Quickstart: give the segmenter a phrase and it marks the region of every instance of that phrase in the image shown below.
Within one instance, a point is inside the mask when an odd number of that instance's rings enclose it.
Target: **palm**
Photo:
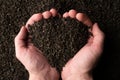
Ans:
[[[59,79],[57,78],[59,77],[57,72],[55,68],[52,68],[49,64],[47,60],[42,54],[42,52],[35,47],[29,40],[30,40],[28,37],[28,32],[26,28],[24,27],[22,27],[21,30],[15,39],[15,40],[16,56],[19,60],[25,67],[25,68],[28,70],[29,74],[34,75],[40,75],[44,76],[48,75],[48,78],[51,80],[57,79],[55,80]],[[51,77],[51,74],[55,74],[53,75]]]
[[[92,34],[93,32],[93,36],[91,36],[87,44],[79,51],[78,52],[65,66],[63,69],[62,73],[62,77],[65,78],[67,77],[65,76],[71,76],[73,74],[82,74],[89,73],[93,67],[100,55],[101,55],[103,46],[103,42],[104,36],[102,32],[101,33],[100,31],[98,27],[99,26],[95,25],[93,27]],[[99,32],[100,32],[100,34],[98,34]]]
[[[15,43],[16,53],[17,58],[21,61],[24,66],[25,66],[29,73],[36,75],[38,75],[40,73],[41,76],[41,73],[43,77],[46,76],[48,77],[48,80],[56,80],[60,77],[59,76],[57,72],[56,69],[52,68],[48,63],[47,59],[42,55],[42,52],[35,47],[34,47],[32,43],[29,42],[27,29],[25,29],[28,28],[28,25],[33,25],[34,23],[35,22],[40,21],[42,18],[47,19],[51,17],[51,16],[55,17],[54,16],[58,15],[56,10],[54,9],[50,9],[52,10],[44,12],[41,14],[42,13],[35,14],[30,18],[26,24],[26,27],[27,28],[23,27],[22,28],[21,30],[15,39]],[[97,24],[94,24],[93,27],[92,31],[91,31],[93,35],[89,40],[87,44],[69,61],[65,66],[63,69],[62,74],[62,79],[64,80],[68,78],[72,75],[72,76],[74,75],[73,79],[69,79],[72,80],[74,80],[74,77],[76,77],[76,75],[87,73],[91,70],[94,65],[96,61],[99,57],[102,51],[104,35],[99,29]],[[69,10],[71,11],[67,12],[64,14],[63,15],[64,18],[68,17],[75,18],[79,21],[80,21],[89,26],[92,26],[92,22],[90,20],[86,15],[82,13],[78,13],[74,10]],[[42,78],[40,76],[38,77]]]
[[[100,55],[96,55],[96,53],[97,49],[96,52],[92,46],[85,45],[87,46],[85,46],[72,58],[70,62],[66,64],[66,67],[70,67],[69,66],[73,68],[74,70],[72,71],[76,72],[80,72],[83,73],[88,72],[92,69],[94,65],[96,60],[97,60]]]
[[[35,73],[42,71],[40,70],[48,69],[49,70],[50,69],[50,65],[48,63],[46,59],[37,48],[32,45],[28,46],[28,47],[23,49],[22,52],[23,53],[16,53],[18,54],[22,54],[20,55],[21,56],[17,55],[19,60],[23,63],[24,66],[25,64],[26,69],[30,72],[32,73],[37,72]]]

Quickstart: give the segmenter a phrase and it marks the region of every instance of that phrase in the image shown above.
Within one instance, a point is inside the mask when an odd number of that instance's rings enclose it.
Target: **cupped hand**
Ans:
[[[46,18],[47,18],[51,15],[48,16],[48,14],[53,14],[49,12],[51,11],[47,11],[42,14],[40,12],[39,14],[35,14],[30,18],[26,24],[26,26],[23,26],[18,34],[15,39],[15,46],[16,56],[18,59],[25,67],[28,71],[30,75],[30,76],[29,80],[57,80],[59,79],[59,75],[55,68],[52,68],[45,57],[41,54],[43,53],[31,43],[31,38],[28,32],[28,25],[30,25],[34,24],[34,22],[38,21],[45,17]],[[52,11],[54,11],[53,8]]]
[[[77,13],[77,11],[73,10],[69,10],[71,11],[67,12],[64,14],[63,15],[64,18],[68,17],[75,18],[79,21],[80,21],[89,26],[91,26],[91,30],[89,31],[93,34],[92,35],[88,41],[88,43],[81,49],[78,52],[65,66],[61,74],[63,80],[83,80],[90,80],[92,79],[90,75],[89,77],[89,72],[91,71],[102,52],[104,37],[104,35],[102,31],[101,31],[96,23],[93,26],[91,21],[85,14],[81,13]],[[29,26],[30,25],[34,24],[34,22],[40,21],[42,18],[47,19],[52,16],[56,16],[57,13],[55,9],[51,9],[50,11],[46,11],[42,13],[35,14],[30,18],[26,24],[26,26],[21,28],[21,29],[18,35],[16,36],[15,41],[16,55],[17,57],[25,67],[27,69],[31,76],[30,75],[30,80],[40,79],[45,80],[58,80],[59,76],[55,68],[52,68],[49,64],[47,60],[42,54],[42,52],[35,47],[30,41],[30,36],[29,38],[28,30],[27,30]],[[37,75],[39,76],[36,76]]]
[[[104,35],[102,31],[100,30],[98,25],[97,24],[96,22],[93,26],[92,23],[90,20],[85,14],[81,13],[75,13],[75,17],[73,17],[80,21],[89,26],[91,26],[91,29],[89,30],[92,34],[92,36],[90,36],[90,37],[87,44],[81,49],[80,49],[74,57],[68,61],[68,62],[63,68],[62,74],[60,75],[62,75],[62,79],[65,80],[78,80],[76,79],[81,80],[92,80],[92,78],[90,74],[91,71],[95,65],[96,62],[99,58],[102,52],[104,39]],[[76,12],[73,10],[71,11],[67,12],[69,13],[63,14],[66,16],[64,17],[69,16],[71,17],[71,12]]]

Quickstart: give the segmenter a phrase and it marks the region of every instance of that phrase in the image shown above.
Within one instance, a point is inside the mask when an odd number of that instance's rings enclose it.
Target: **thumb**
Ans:
[[[15,48],[19,48],[26,47],[26,46],[27,42],[26,44],[28,36],[28,32],[26,28],[23,26],[18,34],[15,39]]]
[[[93,41],[91,46],[93,50],[94,49],[95,52],[98,53],[100,53],[101,54],[103,50],[104,37],[104,33],[100,30],[97,23],[96,22],[93,26],[92,32],[93,34]],[[95,54],[97,55],[99,54]]]
[[[104,34],[99,28],[98,24],[96,22],[93,26],[92,32],[93,34],[93,45],[95,45],[99,47],[102,47],[103,46],[104,38]]]

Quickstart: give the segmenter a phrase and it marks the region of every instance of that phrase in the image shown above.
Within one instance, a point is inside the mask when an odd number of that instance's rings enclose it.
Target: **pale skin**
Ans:
[[[51,67],[47,60],[42,54],[42,52],[35,47],[31,42],[30,40],[31,38],[28,34],[28,25],[32,25],[35,22],[39,21],[44,18],[44,19],[48,19],[48,18],[57,16],[58,15],[56,10],[54,9],[49,10],[51,11],[46,11],[42,13],[38,13],[33,15],[28,21],[26,24],[26,26],[22,27],[20,31],[16,37],[15,40],[15,46],[16,56],[19,61],[23,64],[29,73],[29,80],[59,80],[60,75],[59,74],[55,68]],[[96,23],[92,25],[92,23],[88,17],[84,14],[82,13],[78,13],[78,12],[74,10],[69,10],[71,11],[67,12],[64,14],[63,15],[64,18],[68,17],[75,18],[79,21],[80,21],[89,26],[92,26],[90,30],[89,31],[94,35],[90,37],[87,44],[81,49],[80,49],[74,57],[67,62],[65,66],[64,66],[61,74],[62,80],[92,80],[92,76],[91,76],[90,72],[93,68],[96,62],[100,56],[102,52],[103,45],[104,39],[104,35],[102,31],[101,31]]]

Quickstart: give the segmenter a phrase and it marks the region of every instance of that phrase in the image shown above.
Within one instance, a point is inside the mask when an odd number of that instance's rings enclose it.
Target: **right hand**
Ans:
[[[92,76],[90,74],[91,71],[95,65],[96,62],[99,58],[102,52],[103,48],[104,38],[104,34],[99,28],[96,22],[94,25],[91,25],[92,23],[88,17],[82,13],[76,13],[77,17],[76,15],[76,19],[77,19],[82,22],[88,26],[92,26],[90,32],[92,33],[92,37],[91,35],[90,37],[87,44],[81,49],[80,49],[74,57],[67,62],[69,63],[66,63],[65,67],[63,67],[62,75],[62,79],[65,80],[92,80]],[[68,14],[65,15],[70,16],[72,15],[68,13]]]

